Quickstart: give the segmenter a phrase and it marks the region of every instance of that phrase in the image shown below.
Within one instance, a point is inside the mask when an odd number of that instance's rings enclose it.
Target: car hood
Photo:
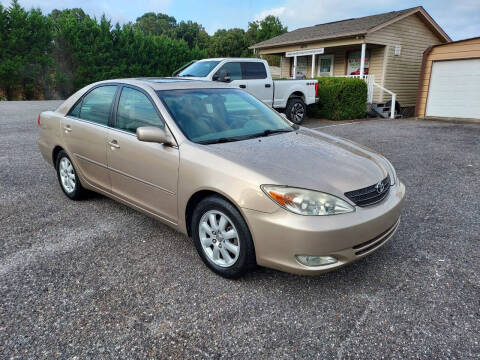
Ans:
[[[253,171],[256,175],[260,175],[264,183],[292,186],[321,191],[341,196],[346,192],[370,186],[385,178],[388,173],[386,159],[371,150],[344,139],[335,137],[316,131],[304,128],[295,131],[235,142],[216,144],[205,146],[205,150],[233,163],[239,166],[239,172],[248,169],[245,174],[239,173],[238,176],[248,176]]]

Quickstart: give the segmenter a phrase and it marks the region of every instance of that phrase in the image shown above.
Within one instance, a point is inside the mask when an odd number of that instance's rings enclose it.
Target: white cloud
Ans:
[[[267,10],[265,10],[261,12],[255,16],[255,20],[258,21],[262,20],[266,17],[270,15],[281,17],[285,12],[286,8],[284,7],[278,7],[280,8],[275,8]]]

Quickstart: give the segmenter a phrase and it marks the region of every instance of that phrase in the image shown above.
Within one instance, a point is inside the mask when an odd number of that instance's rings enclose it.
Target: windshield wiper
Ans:
[[[233,142],[237,141],[242,140],[242,139],[234,137],[228,138],[222,137],[222,138],[210,140],[199,141],[198,143],[203,144],[213,144],[222,143]]]
[[[183,75],[178,75],[178,77],[195,77],[195,75],[191,74],[181,74]]]
[[[275,130],[269,129],[267,129],[262,132],[253,134],[247,137],[249,138],[264,137],[274,134],[291,132],[295,130],[291,129],[273,129]]]

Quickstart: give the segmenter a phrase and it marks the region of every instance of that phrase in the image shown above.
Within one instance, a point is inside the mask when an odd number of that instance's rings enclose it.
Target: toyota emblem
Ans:
[[[382,181],[379,181],[375,186],[376,191],[380,194],[384,192],[385,186]]]

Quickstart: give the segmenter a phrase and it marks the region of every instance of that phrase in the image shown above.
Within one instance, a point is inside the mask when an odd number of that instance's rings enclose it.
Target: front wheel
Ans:
[[[306,106],[302,99],[300,98],[292,98],[288,100],[288,101],[286,109],[286,114],[289,120],[296,124],[300,124],[303,122],[306,112]]]
[[[204,199],[199,203],[194,211],[192,218],[192,234],[197,251],[206,265],[216,273],[224,277],[231,278],[236,278],[242,275],[255,266],[255,254],[254,247],[250,232],[244,219],[235,207],[229,202],[218,196],[212,196]]]

